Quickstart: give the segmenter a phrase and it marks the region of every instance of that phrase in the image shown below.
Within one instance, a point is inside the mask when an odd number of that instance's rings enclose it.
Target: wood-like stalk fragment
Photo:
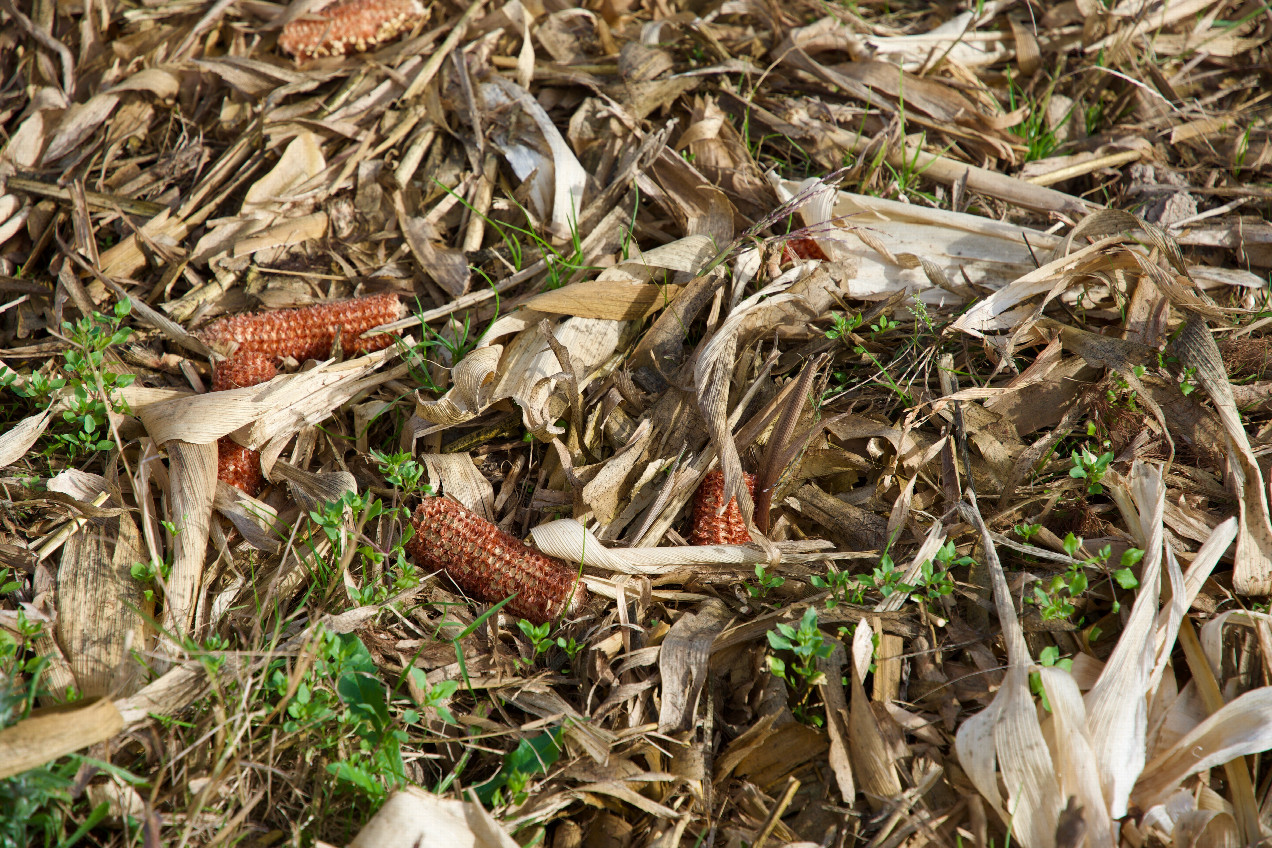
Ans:
[[[815,433],[825,426],[824,422],[807,430],[800,436],[796,437],[796,428],[818,371],[829,355],[823,354],[806,364],[797,380],[794,388],[788,397],[775,424],[759,468],[757,488],[753,488],[755,526],[762,533],[768,534],[773,493],[784,470],[806,446]]]
[[[588,595],[576,571],[561,561],[547,556],[508,534],[458,503],[443,497],[425,498],[412,517],[413,535],[406,545],[407,553],[423,568],[444,571],[465,594],[483,602],[494,603],[516,595],[503,609],[511,615],[540,624],[579,610]]]
[[[299,59],[307,59],[366,51],[392,40],[426,17],[426,11],[420,0],[351,0],[322,10],[312,19],[290,21],[283,29],[278,42],[280,48]]]
[[[200,335],[208,344],[237,345],[236,354],[259,353],[274,358],[292,357],[300,361],[329,356],[337,334],[346,353],[357,354],[379,350],[389,346],[397,337],[393,334],[382,333],[365,339],[359,338],[361,334],[377,326],[403,318],[403,309],[396,294],[390,292],[336,303],[327,303],[295,309],[230,316],[217,320],[204,329]]]
[[[744,521],[735,497],[721,512],[724,484],[723,471],[714,469],[704,477],[695,495],[694,504],[694,524],[689,543],[693,545],[747,544],[753,541]],[[744,480],[752,498],[756,497],[756,482],[754,474],[744,474]]]

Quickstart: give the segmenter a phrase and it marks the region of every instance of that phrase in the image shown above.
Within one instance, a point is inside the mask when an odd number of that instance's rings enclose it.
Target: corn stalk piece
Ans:
[[[508,534],[456,502],[442,497],[430,497],[417,507],[411,520],[415,535],[406,544],[407,553],[422,567],[444,571],[463,592],[481,601],[493,603],[515,595],[505,608],[511,615],[540,624],[580,609],[587,598],[587,592],[577,573],[561,561],[547,556]]]

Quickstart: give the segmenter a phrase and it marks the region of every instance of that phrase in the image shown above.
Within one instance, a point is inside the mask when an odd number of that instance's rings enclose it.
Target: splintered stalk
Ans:
[[[487,603],[494,603],[512,597],[504,609],[511,615],[541,624],[581,609],[587,597],[586,589],[576,571],[561,561],[547,556],[508,534],[456,502],[443,497],[429,497],[415,511],[410,521],[415,533],[405,546],[408,554],[423,568],[443,571],[467,595]]]
[[[757,529],[764,533],[768,532],[774,490],[784,470],[796,456],[802,451],[817,428],[811,429],[797,439],[795,431],[802,411],[817,373],[827,357],[823,354],[805,366],[787,400],[769,438],[755,485],[755,499],[754,518]]]

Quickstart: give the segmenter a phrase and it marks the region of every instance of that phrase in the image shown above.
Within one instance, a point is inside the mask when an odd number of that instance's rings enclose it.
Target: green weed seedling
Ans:
[[[87,820],[76,828],[73,816],[74,802],[71,793],[75,776],[83,760],[79,755],[73,755],[0,780],[0,848],[34,845],[70,845],[70,830],[80,831],[99,821],[106,812],[90,811]],[[43,682],[49,663],[44,657],[24,658],[31,641],[43,632],[42,622],[28,620],[19,609],[16,635],[0,628],[0,730],[15,725],[29,715],[37,699],[46,692]]]
[[[1078,479],[1085,479],[1087,483],[1086,489],[1088,494],[1096,495],[1102,494],[1104,490],[1101,482],[1107,471],[1109,464],[1114,460],[1114,455],[1110,450],[1097,455],[1084,445],[1080,450],[1074,450],[1071,455],[1073,466],[1069,473],[1071,477]]]
[[[169,554],[158,566],[152,561],[133,563],[130,570],[132,577],[144,586],[143,591],[144,600],[148,603],[154,602],[156,596],[154,586],[167,579],[170,573],[171,565],[171,557]]]
[[[353,788],[375,801],[382,801],[388,793],[407,782],[400,746],[409,738],[398,726],[398,720],[419,719],[413,712],[394,717],[386,690],[372,656],[357,635],[322,632],[317,639],[315,661],[304,677],[293,685],[282,660],[275,661],[265,679],[278,704],[286,700],[283,730],[289,733],[309,732],[309,749],[315,753],[329,752],[340,757],[327,764],[326,770],[343,785]]]
[[[755,565],[756,583],[747,585],[748,594],[755,599],[764,599],[772,590],[784,585],[785,579],[777,574],[769,574],[763,563]]]
[[[1058,667],[1067,671],[1071,670],[1073,663],[1072,658],[1059,658],[1059,648],[1055,646],[1048,646],[1041,650],[1038,663],[1045,667]],[[1043,687],[1040,674],[1034,672],[1029,675],[1029,683],[1031,692],[1041,698],[1041,703],[1046,711],[1051,712],[1051,706]]]
[[[443,680],[432,686],[428,685],[426,672],[422,669],[412,666],[409,670],[412,679],[418,688],[425,693],[420,703],[421,707],[432,710],[447,724],[454,725],[458,723],[446,704],[459,688],[461,682],[457,680]]]
[[[883,334],[895,329],[899,326],[899,322],[890,318],[885,314],[881,315],[876,323],[870,325],[872,337]]]
[[[413,457],[410,452],[402,451],[390,454],[371,449],[370,454],[388,483],[399,490],[402,496],[418,495],[424,497],[434,494],[431,486],[422,482],[425,470]]]
[[[561,742],[565,727],[559,727],[529,739],[523,739],[513,751],[506,755],[502,767],[496,776],[473,790],[481,802],[488,807],[507,804],[515,806],[524,803],[529,796],[527,789],[531,780],[537,775],[546,773],[558,760],[562,752]]]
[[[860,604],[864,598],[864,587],[859,584],[849,572],[839,570],[832,564],[828,564],[826,577],[812,576],[809,582],[816,588],[829,591],[831,595],[825,601],[827,609],[832,609],[842,603],[849,603]]]
[[[935,563],[931,560],[925,560],[921,565],[917,584],[914,588],[916,595],[930,602],[952,594],[955,584],[949,573],[950,568],[958,566],[973,565],[975,561],[970,557],[958,557],[953,541],[947,541],[938,551],[935,558]]]
[[[514,665],[519,668],[523,663],[528,666],[532,666],[540,655],[549,650],[553,643],[550,638],[551,622],[545,622],[537,626],[524,618],[517,622],[518,627],[530,642],[533,650],[532,658],[526,662],[519,658],[514,661]]]
[[[1032,540],[1042,529],[1041,524],[1031,523],[1021,523],[1013,526],[1013,531],[1027,544],[1033,544]]]
[[[1074,560],[1065,572],[1054,576],[1048,581],[1041,581],[1033,585],[1033,595],[1027,601],[1038,605],[1043,620],[1066,619],[1075,613],[1073,601],[1089,589],[1089,581],[1086,570],[1091,567],[1105,572],[1112,553],[1111,546],[1106,545],[1093,556],[1079,560],[1077,556],[1082,547],[1083,539],[1069,532],[1063,541],[1064,550]],[[1108,574],[1123,589],[1131,590],[1139,586],[1132,568],[1143,558],[1144,550],[1129,547],[1122,555],[1117,569]],[[1111,605],[1114,613],[1120,611],[1120,603],[1115,596]]]
[[[567,638],[559,635],[556,640],[556,644],[568,657],[571,667],[573,667],[579,654],[586,645],[578,642],[572,636]]]
[[[825,331],[826,338],[833,340],[841,339],[845,340],[862,324],[862,318],[860,314],[849,316],[839,313],[833,313],[831,317],[833,322],[831,328]]]
[[[792,711],[798,720],[814,726],[822,726],[824,720],[811,712],[807,702],[814,687],[825,682],[825,675],[816,668],[817,660],[829,657],[834,647],[819,628],[817,608],[811,605],[803,615],[797,627],[784,623],[778,623],[775,630],[768,631],[767,638],[770,646],[775,651],[791,652],[794,656],[794,663],[788,664],[783,658],[771,653],[766,659],[769,671],[784,681],[798,692],[799,698]]]
[[[885,598],[899,591],[911,592],[916,588],[902,581],[903,572],[896,566],[889,554],[885,553],[880,556],[879,565],[875,567],[869,575],[857,575],[856,580],[865,587],[877,591]]]
[[[65,376],[50,378],[37,371],[22,384],[18,384],[16,372],[0,369],[0,387],[7,387],[20,397],[42,404],[51,403],[56,394],[61,405],[61,424],[52,434],[52,448],[64,450],[72,461],[97,451],[109,450],[114,443],[107,435],[110,412],[128,414],[127,403],[117,396],[117,391],[133,384],[134,375],[118,374],[104,369],[106,351],[111,347],[126,342],[133,330],[120,326],[131,311],[131,300],[117,301],[111,315],[95,312],[74,322],[63,322],[62,331],[73,347],[64,353],[62,367]]]
[[[340,499],[326,503],[320,510],[311,510],[308,515],[315,527],[325,535],[331,544],[337,562],[348,553],[350,545],[357,544],[356,553],[373,570],[383,567],[386,562],[391,562],[392,582],[370,581],[352,592],[354,602],[365,605],[383,603],[394,595],[417,586],[420,580],[417,567],[406,557],[403,545],[409,540],[410,524],[405,523],[405,535],[386,550],[372,543],[360,530],[368,523],[383,516],[404,518],[404,507],[386,507],[380,499],[370,494],[345,492]],[[324,568],[323,563],[315,563],[316,568]],[[430,489],[426,485],[419,490]]]

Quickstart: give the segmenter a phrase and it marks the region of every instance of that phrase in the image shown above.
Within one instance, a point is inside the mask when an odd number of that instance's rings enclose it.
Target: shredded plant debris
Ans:
[[[703,846],[1127,848],[1248,845],[1272,838],[1272,517],[1272,203],[1267,10],[1224,0],[1025,2],[495,2],[188,0],[158,2],[0,0],[0,848],[30,845]]]

